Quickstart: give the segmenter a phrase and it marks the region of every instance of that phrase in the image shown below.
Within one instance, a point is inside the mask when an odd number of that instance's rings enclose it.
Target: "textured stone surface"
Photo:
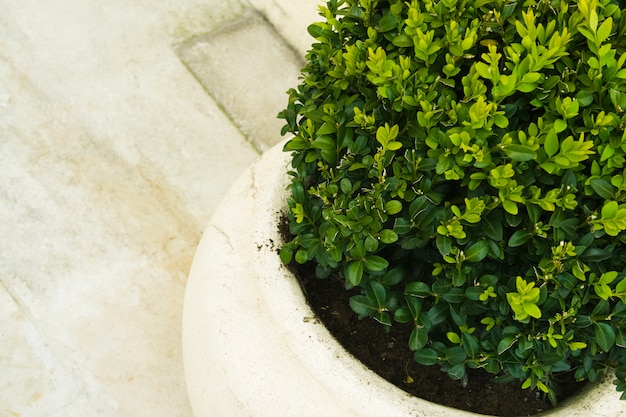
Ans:
[[[297,84],[299,71],[303,64],[302,60],[287,42],[274,31],[272,25],[256,13],[248,13],[235,21],[210,34],[192,39],[178,47],[180,58],[189,68],[210,95],[223,105],[224,109],[255,147],[260,150],[266,150],[282,139],[279,133],[285,122],[276,116],[287,104],[286,91]]]
[[[223,105],[210,96],[179,58],[176,45],[199,38],[254,12],[252,5],[242,0],[197,0],[131,1],[61,0],[43,3],[33,0],[0,0],[0,297],[0,417],[147,416],[190,417],[192,413],[184,381],[180,341],[183,295],[190,264],[203,229],[231,183],[258,155]],[[256,34],[259,45],[277,42],[277,36],[265,22],[265,30]],[[285,95],[268,100],[283,103]],[[221,65],[214,66],[218,78]]]
[[[313,41],[306,29],[311,22],[321,21],[322,17],[318,13],[318,7],[326,2],[322,0],[249,0],[252,5],[272,24],[277,32],[293,47],[298,51],[303,57]]]

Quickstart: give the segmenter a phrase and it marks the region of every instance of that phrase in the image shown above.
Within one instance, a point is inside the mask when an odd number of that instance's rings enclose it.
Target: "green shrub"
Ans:
[[[609,367],[616,369],[618,391],[626,391],[626,181],[626,54],[626,18],[622,18],[624,5],[611,0],[519,0],[331,0],[319,10],[326,20],[308,27],[316,41],[308,53],[300,86],[289,91],[289,106],[279,115],[287,121],[283,132],[294,135],[283,148],[292,154],[290,224],[293,240],[285,244],[280,254],[285,263],[314,261],[319,278],[338,272],[348,287],[362,289],[349,303],[359,317],[371,317],[388,327],[395,321],[413,326],[408,346],[419,363],[439,366],[453,379],[467,379],[467,369],[482,368],[504,380],[518,380],[523,388],[538,388],[555,401],[556,379],[561,372],[572,371],[579,380],[593,380]]]

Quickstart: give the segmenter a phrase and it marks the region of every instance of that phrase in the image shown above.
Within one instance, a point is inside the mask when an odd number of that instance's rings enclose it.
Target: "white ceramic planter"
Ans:
[[[312,319],[314,315],[306,303],[297,281],[280,262],[277,253],[281,241],[276,222],[285,207],[289,155],[281,152],[281,144],[271,150],[241,176],[225,198],[206,230],[198,248],[190,273],[186,291],[183,324],[183,349],[186,378],[191,404],[196,417],[409,417],[478,416],[468,412],[456,410],[413,397],[383,379],[368,369],[343,349],[322,324]],[[626,402],[622,402],[608,377],[604,382],[590,387],[574,399],[564,403],[557,409],[541,415],[556,417],[626,417]]]

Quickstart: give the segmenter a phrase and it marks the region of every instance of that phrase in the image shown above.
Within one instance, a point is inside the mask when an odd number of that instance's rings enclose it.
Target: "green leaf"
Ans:
[[[532,236],[533,235],[529,232],[524,230],[517,230],[510,238],[508,242],[508,246],[511,247],[517,247],[522,245],[529,241]]]
[[[432,294],[430,287],[427,283],[419,281],[414,281],[416,282],[411,282],[406,285],[404,293],[407,295],[421,297],[421,298],[426,297]]]
[[[506,200],[502,201],[502,206],[507,213],[509,213],[513,215],[517,215],[518,213],[518,208],[516,204],[512,201],[510,200]]]
[[[557,119],[554,123],[554,128],[557,133],[559,133],[563,131],[567,128],[567,123],[565,120],[561,119]]]
[[[503,238],[503,234],[502,221],[499,219],[497,219],[493,216],[488,216],[484,218],[483,231],[487,237],[497,242],[501,241]]]
[[[465,364],[463,363],[459,363],[455,365],[450,367],[447,371],[448,376],[452,379],[455,380],[459,380],[463,379],[466,375],[466,371]]]
[[[336,142],[335,141],[332,137],[328,136],[320,136],[315,140],[313,141],[312,146],[317,149],[324,150],[335,150],[336,146]]]
[[[533,160],[535,157],[535,151],[531,148],[527,146],[523,145],[514,144],[510,144],[503,147],[504,152],[506,153],[508,157],[515,161],[523,162]]]
[[[391,317],[388,311],[380,310],[382,311],[378,311],[374,314],[373,318],[380,323],[386,326],[391,326],[392,324]]]
[[[394,29],[398,26],[399,23],[396,17],[390,14],[383,16],[383,18],[379,20],[378,27],[377,26],[378,31],[382,33],[387,32]]]
[[[446,320],[449,315],[449,308],[447,304],[441,303],[434,306],[428,311],[427,316],[433,326],[441,323]]]
[[[387,149],[393,151],[394,151],[398,150],[402,148],[402,143],[397,141],[392,141],[387,144]]]
[[[405,307],[397,308],[394,312],[394,319],[398,322],[403,324],[408,323],[413,320],[413,318],[409,309]]]
[[[596,247],[590,247],[580,256],[580,260],[585,263],[590,262],[600,262],[607,259],[611,258],[611,253],[604,249]]]
[[[504,115],[500,114],[496,114],[494,117],[494,122],[496,125],[497,126],[501,128],[505,128],[508,127],[509,123],[509,120]]]
[[[461,343],[461,339],[457,333],[453,332],[447,332],[446,335],[449,341],[455,344],[459,344]]]
[[[477,338],[470,334],[464,332],[462,335],[462,345],[468,357],[473,358],[477,356],[480,352],[480,346]]]
[[[392,42],[394,46],[399,47],[412,47],[413,45],[413,38],[405,34],[401,34],[393,38]]]
[[[465,253],[466,259],[467,261],[476,263],[481,261],[488,255],[489,251],[489,245],[486,240],[482,240],[473,244]]]
[[[428,365],[428,366],[436,364],[439,362],[439,356],[435,350],[428,348],[423,349],[415,350],[414,357],[415,361],[423,365]]]
[[[305,249],[300,249],[296,251],[295,259],[298,264],[303,264],[309,261],[309,255],[307,250]]]
[[[590,185],[592,189],[597,195],[606,200],[612,200],[615,196],[615,189],[611,183],[607,179],[601,178],[592,178],[590,181]],[[617,203],[615,203],[615,204],[617,208]]]
[[[492,72],[492,69],[486,64],[482,62],[476,62],[474,68],[475,68],[477,73],[483,78],[488,80],[492,80],[495,76],[496,74]]]
[[[619,273],[616,271],[607,271],[609,272],[604,272],[599,279],[599,282],[603,284],[611,284],[617,277]]]
[[[465,299],[465,293],[463,289],[459,288],[451,288],[450,290],[442,295],[442,298],[447,302],[451,304],[458,304],[462,303]]]
[[[601,215],[603,220],[610,219],[612,219],[616,217],[618,212],[618,203],[615,201],[609,201],[604,204],[604,205],[601,211]]]
[[[594,290],[597,295],[602,299],[604,300],[608,300],[613,294],[613,293],[611,289],[608,285],[604,284],[595,284],[594,286]]]
[[[329,135],[337,132],[337,126],[333,123],[325,122],[317,131],[317,135],[320,136]]]
[[[603,43],[610,35],[612,30],[613,25],[613,21],[611,17],[608,17],[600,26],[597,30],[596,35],[597,35],[598,43],[599,44]]]
[[[376,281],[372,281],[368,284],[370,285],[370,290],[367,295],[373,295],[376,301],[376,304],[378,308],[384,307],[386,302],[387,296],[385,288],[383,285]]]
[[[551,130],[546,136],[544,147],[546,154],[550,157],[554,156],[558,152],[559,146],[559,142],[558,137],[555,131]]]
[[[454,365],[463,363],[467,357],[467,355],[465,351],[462,347],[458,346],[454,346],[446,349],[445,352],[445,358],[449,364]]]
[[[485,292],[485,288],[478,286],[471,286],[473,287],[468,287],[465,292],[465,296],[470,300],[474,301],[478,301],[480,300],[480,296]]]
[[[498,354],[499,355],[503,355],[502,354],[513,346],[517,340],[518,340],[516,336],[506,336],[508,337],[503,337],[498,344],[497,350]]]
[[[354,295],[349,300],[349,304],[353,311],[361,317],[365,317],[373,315],[378,309],[376,305],[372,303],[372,302],[367,296],[363,295]]]
[[[351,262],[347,264],[346,269],[346,278],[350,284],[354,286],[358,286],[361,281],[363,275],[364,269],[364,262],[361,260],[357,260]]]
[[[402,204],[400,201],[396,200],[391,200],[385,203],[385,211],[390,215],[394,215],[402,211]]]
[[[525,312],[530,316],[537,319],[541,317],[541,312],[539,308],[536,304],[530,303],[524,303],[522,306]]]
[[[284,265],[288,265],[292,261],[293,257],[293,250],[292,248],[287,246],[283,246],[279,252],[279,256],[281,261]]]
[[[317,22],[310,25],[307,28],[308,33],[314,38],[316,39],[323,38],[324,26],[325,24]]]
[[[594,328],[596,336],[596,341],[598,345],[603,351],[608,352],[615,343],[616,336],[612,326],[606,323],[600,322],[594,323]]]
[[[382,271],[387,268],[389,264],[386,259],[376,255],[370,255],[365,258],[364,263],[365,269],[371,272],[377,272]]]
[[[593,93],[589,91],[585,90],[580,90],[576,95],[576,99],[581,107],[585,107],[593,103],[594,97]]]
[[[616,334],[616,338],[615,343],[616,345],[622,348],[626,348],[626,335],[624,335],[624,332],[620,329],[618,329]]]
[[[379,234],[381,242],[385,243],[386,244],[390,244],[396,242],[399,238],[398,234],[397,234],[392,230],[388,229],[384,229]]]
[[[421,327],[415,327],[412,332],[409,339],[409,346],[410,350],[415,351],[423,348],[427,344],[429,339],[428,337],[428,333],[425,328]]]

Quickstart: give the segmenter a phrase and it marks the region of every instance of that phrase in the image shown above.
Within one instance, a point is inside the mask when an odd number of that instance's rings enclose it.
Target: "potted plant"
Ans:
[[[317,41],[310,51],[300,87],[291,90],[289,107],[280,114],[288,121],[284,131],[295,135],[283,148],[292,153],[292,179],[289,202],[292,239],[280,252],[285,263],[314,261],[319,278],[338,272],[348,288],[360,288],[349,304],[360,317],[372,317],[386,327],[395,322],[412,324],[408,345],[419,363],[438,366],[453,379],[467,380],[467,370],[481,368],[501,378],[518,380],[522,388],[539,389],[556,402],[556,380],[563,371],[572,371],[576,379],[592,381],[609,367],[617,369],[616,389],[626,390],[626,326],[626,177],[625,173],[626,27],[620,3],[612,1],[472,1],[330,0],[323,10],[326,20],[308,29]]]
[[[317,41],[308,52],[301,85],[289,92],[289,105],[281,114],[294,137],[284,144],[288,159],[273,150],[238,181],[204,235],[192,268],[185,304],[184,350],[191,400],[198,417],[216,409],[227,415],[237,406],[242,415],[471,415],[420,401],[384,384],[341,349],[306,306],[299,287],[274,255],[279,248],[282,263],[314,264],[318,278],[338,274],[354,294],[348,304],[360,318],[372,318],[386,327],[411,326],[406,346],[419,364],[438,366],[452,379],[465,381],[474,368],[484,370],[501,379],[517,381],[521,389],[536,389],[555,401],[559,375],[568,371],[577,379],[594,381],[611,368],[616,376],[579,396],[592,404],[553,410],[551,416],[624,415],[624,407],[613,401],[619,393],[605,393],[614,378],[618,392],[626,390],[626,358],[623,354],[626,313],[626,234],[624,115],[626,100],[624,38],[626,27],[621,4],[605,0],[554,1],[422,0],[329,0],[321,10],[325,20],[308,28]],[[292,239],[283,245],[276,227],[285,199]],[[255,405],[260,391],[269,404]],[[282,381],[279,390],[266,385],[276,379]]]

